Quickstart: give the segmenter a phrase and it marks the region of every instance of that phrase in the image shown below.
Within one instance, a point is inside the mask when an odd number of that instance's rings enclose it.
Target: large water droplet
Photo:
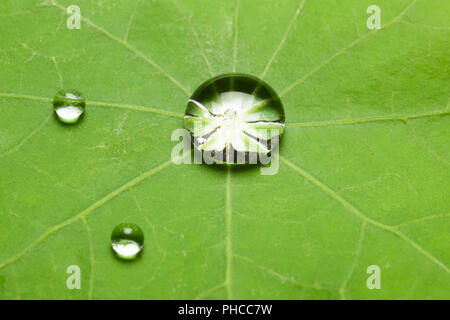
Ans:
[[[265,82],[252,76],[241,74],[225,74],[211,79],[202,84],[194,93],[188,102],[184,119],[185,127],[190,133],[193,138],[194,146],[203,153],[221,162],[230,163],[255,163],[250,160],[255,156],[268,155],[276,144],[277,147],[279,139],[284,130],[285,120],[283,107],[280,99],[274,90]]]
[[[53,102],[54,108],[57,115],[60,121],[66,123],[71,124],[76,123],[84,112],[85,108],[85,100],[81,93],[75,90],[61,90],[56,93]]]
[[[115,227],[111,235],[111,241],[112,247],[118,257],[124,259],[129,260],[134,259],[141,250],[142,250],[144,241],[144,236],[143,232],[140,227],[135,224],[129,223],[121,223]]]

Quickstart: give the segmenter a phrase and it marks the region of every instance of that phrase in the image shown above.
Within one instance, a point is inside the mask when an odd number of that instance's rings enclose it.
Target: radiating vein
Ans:
[[[139,50],[134,47],[129,43],[119,38],[111,33],[100,26],[96,24],[86,17],[82,16],[81,19],[87,23],[87,24],[96,29],[102,33],[109,38],[119,43],[146,62],[162,74],[176,86],[181,90],[188,96],[190,96],[189,90],[182,85],[177,80],[161,67],[154,61]],[[58,7],[65,12],[66,8],[58,3],[57,2],[53,2],[54,5]]]
[[[92,240],[91,230],[84,216],[81,219],[86,229],[88,237],[89,248],[90,256],[90,263],[91,267],[90,270],[89,291],[89,292],[88,296],[91,301],[93,295],[94,281],[94,273],[95,275],[94,269],[95,265],[94,260],[94,252]]]
[[[0,98],[2,97],[7,98],[24,99],[38,101],[49,102],[53,102],[53,99],[45,97],[33,96],[20,94],[8,93],[0,93]]]
[[[303,76],[295,81],[280,92],[280,98],[289,92],[295,87],[303,82],[317,72],[334,60],[345,53],[350,49],[370,36],[375,34],[379,31],[376,29],[368,32],[356,39],[346,46],[332,55]],[[398,22],[401,17],[417,2],[417,0],[413,0],[400,14],[387,23],[382,25],[381,31],[382,30],[396,22]]]
[[[232,71],[236,73],[237,61],[238,41],[238,31],[239,31],[238,27],[238,23],[240,6],[240,0],[236,0],[235,5],[234,24],[234,35],[233,54],[233,62]]]
[[[137,0],[132,13],[128,22],[126,31],[123,40],[126,41],[128,40],[129,33],[131,29],[132,25],[137,13],[137,9],[140,4],[140,2],[143,0]]]
[[[180,113],[149,107],[140,106],[124,104],[117,103],[113,103],[94,101],[87,101],[87,105],[93,105],[103,107],[110,107],[130,110],[143,112],[147,112],[159,114],[183,119],[184,115]],[[53,103],[53,99],[48,98],[44,97],[24,95],[20,94],[0,93],[0,97],[16,99],[22,99],[47,102]]]
[[[125,191],[135,186],[144,180],[154,175],[163,169],[169,166],[173,163],[171,159],[154,168],[140,175],[124,184],[111,192],[92,204],[88,207],[82,211],[70,218],[61,223],[54,226],[50,228],[28,246],[26,247],[17,254],[9,259],[0,264],[0,269],[8,265],[13,263],[18,260],[43,241],[56,232],[89,215],[89,214],[102,206]]]
[[[226,215],[226,270],[225,281],[227,292],[227,298],[232,300],[232,260],[233,256],[232,249],[232,217],[231,194],[231,167],[229,164],[227,169],[226,188],[225,211]]]
[[[192,19],[186,15],[184,11],[180,6],[177,0],[171,0],[177,8],[178,10],[184,17],[187,21],[194,37],[201,54],[209,71],[212,77],[213,75],[214,77],[214,72],[212,67],[207,57],[206,53],[202,44],[200,40],[197,32],[192,22]]]
[[[399,15],[398,15],[392,20],[397,20],[401,19],[412,6],[416,4],[415,3],[419,0],[413,0],[404,8],[405,9],[401,11]]]
[[[424,249],[411,239],[399,231],[393,226],[386,225],[371,218],[365,215],[358,209],[351,204],[340,195],[329,187],[320,181],[300,167],[296,165],[284,158],[285,157],[280,156],[281,161],[287,165],[307,180],[314,184],[320,189],[347,209],[361,219],[374,226],[391,233],[395,235],[403,240],[409,244],[423,255],[442,269],[448,273],[449,273],[448,267],[430,253]]]
[[[261,75],[260,78],[263,79],[267,73],[271,65],[282,48],[298,16],[302,10],[305,2],[307,0],[301,0],[298,7],[285,32],[283,35],[279,44],[270,58]]]
[[[314,127],[327,126],[342,125],[363,123],[367,122],[386,121],[391,121],[395,120],[400,121],[404,121],[408,119],[413,119],[429,117],[436,116],[441,116],[450,114],[450,110],[443,110],[439,111],[435,111],[424,113],[405,115],[386,115],[370,117],[366,117],[349,119],[328,120],[320,121],[315,121],[295,123],[290,123],[286,124],[286,127]]]
[[[24,138],[14,147],[5,152],[1,154],[0,153],[0,158],[1,158],[12,153],[16,152],[28,141],[46,125],[50,119],[53,113],[52,111],[41,123]]]
[[[59,78],[60,86],[61,88],[64,87],[64,80],[61,72],[59,68],[58,64],[56,60],[56,57],[52,56],[51,59],[54,65],[54,66]]]
[[[177,118],[183,119],[184,117],[185,116],[181,113],[174,112],[150,107],[122,104],[114,103],[103,102],[93,101],[88,101],[87,104],[103,107],[112,107],[131,110],[138,111],[147,112],[164,115]]]
[[[358,241],[357,247],[354,260],[351,266],[351,268],[347,276],[339,289],[339,294],[340,292],[341,299],[345,299],[345,289],[349,280],[350,280],[353,274],[355,269],[361,252],[362,246],[362,242],[364,238],[364,233],[366,225],[365,219],[362,223],[360,231],[360,235]]]

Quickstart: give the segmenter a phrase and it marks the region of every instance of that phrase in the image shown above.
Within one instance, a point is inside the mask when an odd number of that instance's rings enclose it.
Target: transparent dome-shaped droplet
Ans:
[[[193,138],[193,143],[196,149],[220,162],[231,163],[254,163],[250,159],[264,155],[268,155],[278,143],[285,126],[285,117],[283,107],[280,99],[274,90],[265,82],[252,76],[241,74],[225,74],[211,79],[202,84],[194,93],[188,101],[184,121],[185,127],[190,133]]]
[[[144,239],[144,235],[140,227],[135,224],[129,223],[122,223],[115,227],[111,235],[111,241],[112,247],[114,251],[119,258],[129,260],[134,259],[143,248]]]
[[[75,90],[62,90],[57,92],[55,96],[53,101],[54,109],[60,121],[65,123],[72,124],[77,122],[85,110],[85,100],[81,93]]]

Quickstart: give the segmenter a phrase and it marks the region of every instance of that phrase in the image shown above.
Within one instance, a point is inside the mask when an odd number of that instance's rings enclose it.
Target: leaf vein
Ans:
[[[307,180],[314,184],[320,189],[327,194],[354,214],[362,220],[374,226],[391,233],[395,235],[403,240],[409,244],[423,255],[442,269],[448,273],[450,272],[447,266],[411,239],[396,229],[396,227],[387,225],[370,218],[362,213],[362,212],[351,204],[340,195],[329,187],[301,168],[284,158],[285,157],[280,156],[281,161],[283,162]]]
[[[279,44],[270,58],[263,71],[260,77],[262,79],[264,78],[273,62],[285,43],[288,36],[296,20],[303,8],[304,4],[306,0],[301,0],[298,7],[285,32],[283,35],[281,40]]]
[[[89,291],[88,296],[90,301],[91,300],[92,300],[94,285],[94,276],[95,272],[94,267],[95,263],[94,259],[94,255],[92,239],[91,230],[88,223],[84,216],[81,219],[84,225],[87,232],[88,238],[90,257],[90,263],[91,267],[90,270]]]
[[[424,113],[413,114],[407,115],[386,115],[370,117],[365,117],[349,119],[328,120],[293,123],[286,124],[286,127],[314,127],[327,126],[342,125],[363,123],[367,122],[386,121],[404,121],[409,119],[413,119],[429,117],[436,116],[442,116],[450,114],[450,110],[443,110],[441,111],[435,111]]]
[[[238,41],[238,22],[240,6],[240,0],[236,0],[235,7],[234,26],[234,35],[233,54],[233,64],[232,68],[233,72],[236,72],[237,62]]]
[[[232,260],[233,256],[232,247],[231,231],[232,225],[232,216],[231,193],[231,168],[229,164],[227,169],[226,188],[225,206],[226,222],[226,271],[225,282],[227,290],[227,297],[230,301],[232,298]]]
[[[129,33],[131,29],[132,25],[137,13],[137,9],[139,6],[142,0],[137,0],[133,11],[130,17],[128,22],[126,31],[124,37],[123,41],[128,41]]]
[[[33,242],[28,246],[23,249],[17,254],[9,259],[0,264],[0,269],[15,262],[21,258],[25,255],[32,249],[42,242],[51,235],[60,230],[83,218],[87,216],[92,212],[99,208],[120,194],[138,184],[144,180],[152,176],[173,163],[172,160],[168,160],[160,165],[138,176],[119,187],[92,204],[84,210],[61,223],[54,226],[50,228],[40,236]]]
[[[406,120],[405,118],[403,122],[404,122],[406,126],[410,129],[416,139],[438,160],[442,162],[448,166],[450,166],[450,162],[446,159],[437,153],[437,151],[431,146],[429,144],[425,139],[425,138],[421,136],[410,122]]]
[[[171,0],[173,4],[177,7],[177,9],[184,17],[187,21],[191,30],[201,54],[209,71],[212,77],[213,75],[214,77],[214,72],[212,67],[206,55],[203,45],[202,45],[197,32],[192,22],[192,20],[190,16],[189,18],[181,8],[177,0]]]
[[[413,224],[424,221],[429,220],[442,218],[449,217],[450,215],[450,213],[445,213],[447,214],[439,214],[433,215],[411,220],[401,223],[395,226],[396,228],[407,225]]]
[[[2,158],[5,156],[18,151],[21,147],[35,135],[47,124],[51,117],[53,113],[52,111],[35,129],[34,129],[24,138],[14,147],[13,147],[7,151],[1,154],[0,153],[0,158]]]
[[[251,259],[250,258],[238,255],[234,255],[233,257],[237,259],[241,260],[255,266],[256,267],[261,270],[265,273],[272,276],[276,278],[282,282],[288,282],[293,284],[298,287],[309,289],[312,289],[324,291],[335,291],[335,289],[322,287],[318,285],[311,285],[298,282],[293,276],[287,276],[280,273],[274,270],[264,266],[257,263]]]
[[[354,40],[349,44],[342,49],[338,51],[334,54],[324,61],[300,78],[296,80],[291,84],[281,91],[279,96],[281,97],[288,93],[295,87],[303,82],[334,60],[338,57],[345,53],[350,49],[368,37],[378,32],[378,30],[373,30],[368,32]],[[418,0],[413,0],[398,16],[394,18],[383,26],[381,30],[398,21]]]
[[[354,260],[352,264],[349,272],[347,276],[339,289],[340,296],[342,300],[346,299],[345,294],[345,289],[355,270],[357,263],[359,259],[362,248],[362,242],[364,238],[364,233],[366,225],[366,221],[363,221],[361,226],[359,239],[358,240],[356,252]]]
[[[223,282],[219,284],[200,293],[193,299],[195,300],[199,300],[208,295],[226,286],[226,284],[227,283]]]
[[[103,107],[110,107],[130,110],[143,112],[147,112],[159,114],[173,117],[183,119],[184,115],[180,113],[149,107],[116,103],[112,103],[95,101],[88,101],[87,104],[92,105]],[[18,94],[8,93],[0,93],[0,97],[18,99],[25,99],[39,101],[49,102],[53,102],[53,99],[43,97]]]
[[[149,64],[163,75],[188,96],[190,96],[189,91],[178,81],[154,61],[149,57],[133,46],[128,42],[121,39],[111,33],[100,26],[96,24],[86,17],[82,16],[81,19],[89,25],[99,31],[112,40],[117,42],[122,45],[137,56]],[[53,4],[65,12],[66,8],[55,1]]]

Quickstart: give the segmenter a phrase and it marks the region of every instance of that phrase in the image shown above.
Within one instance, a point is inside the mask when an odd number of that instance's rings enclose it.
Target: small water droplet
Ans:
[[[194,93],[188,101],[184,119],[185,127],[190,133],[193,138],[193,144],[200,151],[221,162],[230,163],[255,163],[248,160],[253,156],[268,155],[276,144],[284,130],[285,124],[284,110],[280,99],[274,90],[264,81],[249,75],[232,73],[215,77],[203,83]]]
[[[111,241],[112,247],[117,256],[122,259],[131,260],[135,258],[142,249],[144,241],[144,236],[143,232],[140,227],[135,224],[131,223],[121,223],[115,227],[111,235]]]
[[[75,90],[61,90],[56,93],[53,101],[54,109],[60,121],[64,123],[72,124],[77,122],[85,110],[85,100],[81,93]]]

